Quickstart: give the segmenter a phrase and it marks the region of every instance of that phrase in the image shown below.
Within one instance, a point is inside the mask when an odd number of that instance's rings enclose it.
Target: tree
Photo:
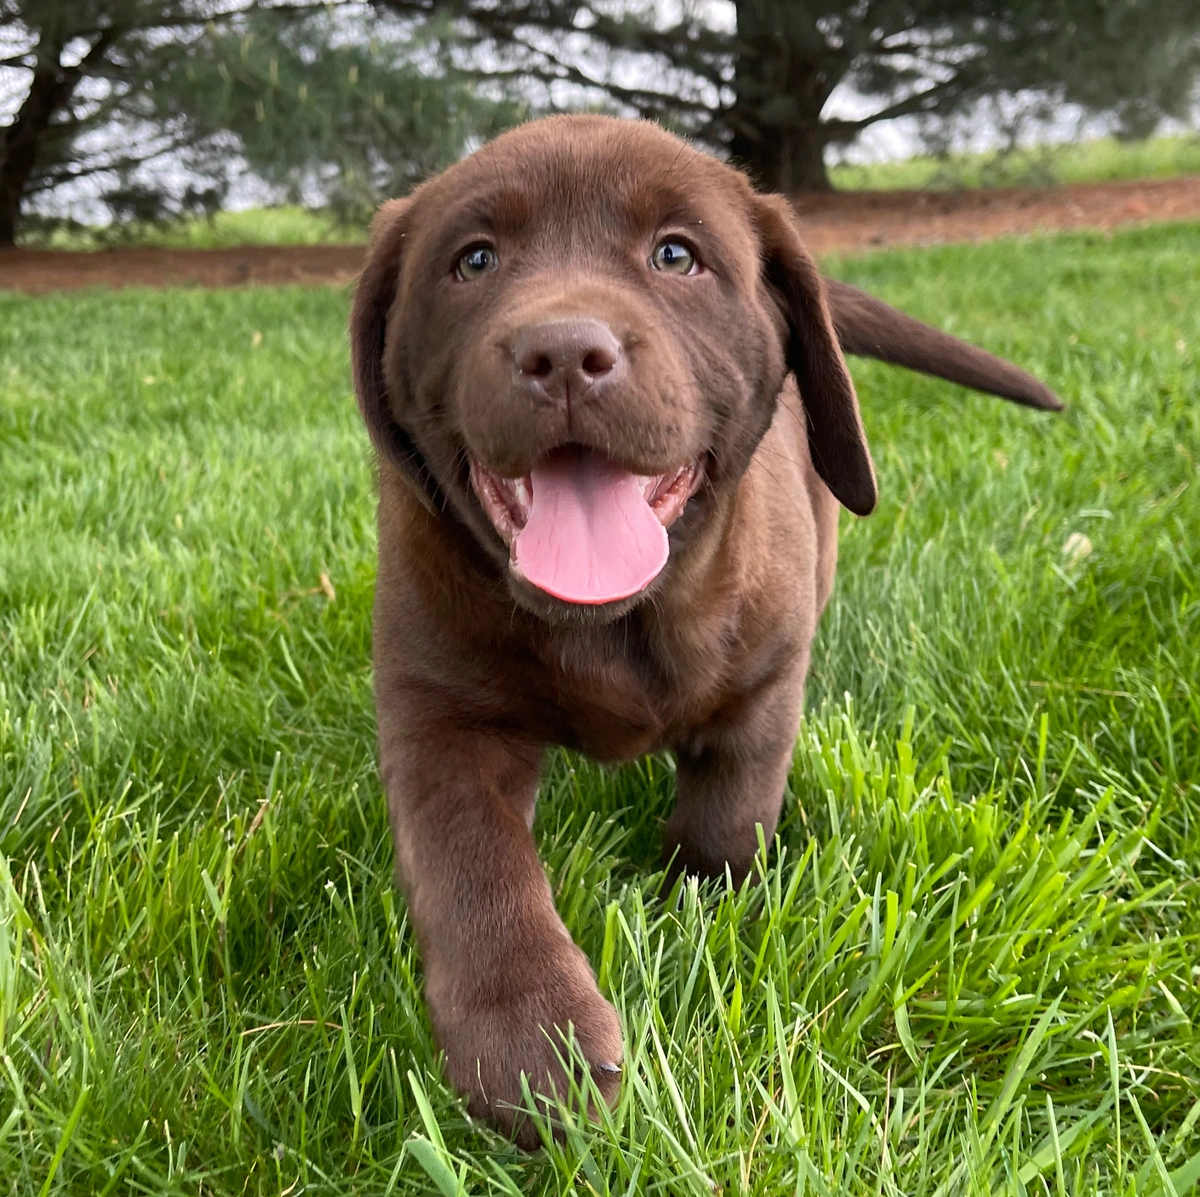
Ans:
[[[242,161],[255,176],[298,200],[314,195],[347,218],[363,219],[384,199],[405,192],[421,179],[460,156],[470,142],[490,136],[521,118],[521,105],[481,96],[470,80],[455,73],[445,60],[446,24],[434,19],[398,24],[367,9],[341,13],[324,9],[280,23],[276,11],[256,11],[232,29],[207,31],[186,56],[174,55],[145,97],[147,118],[160,127],[186,123],[204,142],[235,142]]]
[[[459,154],[471,138],[489,134],[518,116],[513,105],[481,97],[470,79],[457,76],[447,64],[442,25],[424,13],[418,25],[344,0],[264,3],[254,0],[0,0],[0,59],[14,96],[12,123],[0,128],[0,246],[11,245],[35,198],[84,179],[98,180],[97,193],[118,216],[146,218],[219,206],[237,172],[247,170],[293,195],[313,194],[357,216]]]
[[[1110,115],[1121,130],[1145,135],[1165,116],[1186,116],[1193,101],[1200,53],[1200,5],[1194,0],[734,0],[724,7],[699,0],[682,0],[668,20],[659,0],[447,0],[475,44],[483,46],[505,76],[539,83],[549,90],[567,85],[693,134],[743,164],[765,185],[780,191],[829,188],[825,148],[852,140],[872,124],[908,115],[926,119],[962,115],[991,96],[1035,93],[1045,105],[1080,104],[1088,112]],[[827,114],[831,94],[843,84],[874,104],[861,116],[845,120]],[[376,0],[398,10],[421,11],[424,0]]]
[[[282,190],[358,213],[459,154],[466,146],[528,112],[589,105],[651,117],[735,159],[772,190],[827,189],[827,148],[849,142],[870,125],[905,115],[943,125],[998,97],[1031,96],[1050,108],[1071,102],[1110,118],[1121,131],[1144,136],[1165,116],[1186,116],[1194,102],[1200,51],[1200,4],[1195,0],[0,0],[0,115],[6,77],[15,97],[10,124],[0,128],[0,245],[9,243],[38,197],[85,178],[105,179],[104,199],[119,214],[144,216],[219,205],[238,170],[247,170]],[[839,86],[858,94],[866,108],[852,119],[830,115],[830,98]],[[168,162],[183,184],[149,168]]]

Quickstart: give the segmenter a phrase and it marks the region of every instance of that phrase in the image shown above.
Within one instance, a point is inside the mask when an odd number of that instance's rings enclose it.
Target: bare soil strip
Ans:
[[[817,253],[852,252],[885,246],[938,244],[1071,229],[1109,230],[1124,225],[1200,219],[1200,175],[1167,179],[1072,185],[1056,188],[976,190],[945,192],[904,191],[809,193],[795,197],[808,245]],[[347,285],[360,271],[365,247],[356,244],[312,246],[250,246],[215,249],[130,248],[91,252],[0,250],[0,288],[35,293],[90,287],[175,286],[227,287],[245,285],[318,284]]]
[[[1054,188],[934,191],[849,192],[795,197],[809,246],[817,253],[847,252],[892,245],[919,245],[982,240],[1040,232],[1087,229],[1106,231],[1123,225],[1200,220],[1200,175],[1163,179],[1072,185]]]

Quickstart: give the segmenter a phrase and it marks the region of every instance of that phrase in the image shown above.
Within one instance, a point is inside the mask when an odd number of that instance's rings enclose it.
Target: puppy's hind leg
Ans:
[[[723,876],[727,866],[736,883],[749,873],[758,849],[758,826],[769,844],[776,828],[792,758],[802,708],[807,651],[780,674],[751,693],[738,698],[676,748],[678,801],[667,823],[664,850],[672,878],[684,872],[706,877]]]

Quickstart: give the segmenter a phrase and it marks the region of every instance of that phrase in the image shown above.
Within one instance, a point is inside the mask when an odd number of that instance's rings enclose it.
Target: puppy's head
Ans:
[[[652,591],[741,477],[770,424],[787,371],[795,374],[805,406],[813,464],[839,501],[861,515],[875,506],[875,482],[853,388],[830,321],[820,277],[783,199],[756,194],[742,175],[650,124],[595,117],[555,117],[518,128],[379,212],[366,268],[357,288],[351,328],[355,381],[362,412],[381,457],[403,473],[429,508],[465,523],[506,574],[515,599],[545,617],[580,610],[615,617]]]

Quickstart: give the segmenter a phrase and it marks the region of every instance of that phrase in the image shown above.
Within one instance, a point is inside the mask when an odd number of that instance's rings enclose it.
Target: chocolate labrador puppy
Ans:
[[[522,1072],[535,1094],[564,1093],[563,1037],[572,1034],[606,1100],[618,1090],[623,1045],[618,1019],[559,918],[530,833],[542,760],[548,745],[565,745],[608,763],[667,748],[677,759],[678,799],[666,826],[665,855],[675,869],[740,879],[753,864],[759,826],[769,841],[775,829],[800,718],[811,638],[834,581],[839,505],[865,516],[877,502],[874,471],[843,350],[880,357],[1046,409],[1060,406],[1051,392],[1022,371],[909,318],[847,285],[823,282],[785,199],[757,193],[742,174],[648,123],[578,115],[525,124],[380,211],[354,303],[351,334],[356,392],[379,459],[379,555],[374,648],[379,744],[400,879],[423,956],[429,1009],[449,1077],[471,1108],[534,1142],[530,1125],[518,1126]]]

